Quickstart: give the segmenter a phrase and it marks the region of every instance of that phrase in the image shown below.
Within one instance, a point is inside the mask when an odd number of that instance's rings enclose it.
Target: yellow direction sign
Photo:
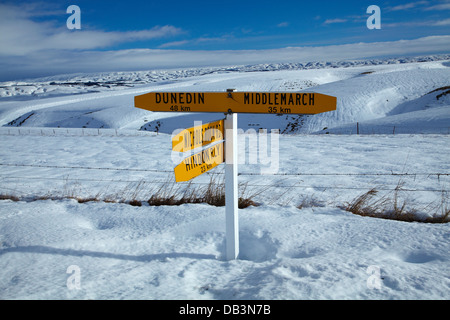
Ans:
[[[180,132],[172,137],[172,151],[184,152],[204,146],[213,142],[223,140],[224,134],[224,120],[220,120],[202,125],[195,126],[191,128],[185,129]]]
[[[135,107],[151,111],[166,112],[203,112],[238,113],[261,113],[284,114],[316,114],[336,110],[337,99],[335,97],[318,93],[292,92],[151,92],[146,94],[135,96]]]
[[[176,182],[188,181],[214,168],[220,164],[224,162],[224,142],[219,143],[205,149],[204,150],[185,159],[174,169]]]

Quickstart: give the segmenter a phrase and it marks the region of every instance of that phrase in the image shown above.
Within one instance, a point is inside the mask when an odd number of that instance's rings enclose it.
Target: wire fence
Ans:
[[[78,166],[64,166],[33,164],[0,163],[0,168],[9,168],[13,167],[32,168],[31,170],[0,171],[0,200],[30,202],[41,200],[57,201],[62,200],[78,201],[78,203],[94,202],[127,204],[132,206],[153,205],[176,205],[184,203],[206,203],[216,206],[224,206],[220,196],[224,194],[224,171],[213,170],[194,180],[176,184],[173,171],[141,168],[100,167]],[[450,181],[448,172],[424,172],[410,173],[392,172],[346,173],[333,172],[321,173],[313,172],[275,173],[263,175],[252,172],[241,172],[238,187],[239,201],[243,207],[255,205],[295,206],[299,208],[332,207],[345,208],[366,195],[376,193],[375,204],[380,203],[388,209],[391,202],[395,209],[399,203],[402,209],[406,207],[413,213],[419,212],[434,217],[447,217],[450,200],[447,188]],[[126,172],[117,177],[116,172]],[[380,181],[376,181],[381,177],[386,177]],[[394,182],[387,177],[395,178]]]
[[[388,191],[395,191],[398,185],[398,181],[389,181],[388,177],[403,179],[435,179],[434,183],[420,183],[404,186],[401,191],[412,192],[428,192],[447,193],[447,189],[449,172],[372,172],[356,173],[328,172],[324,173],[316,172],[280,172],[261,175],[260,173],[243,171],[238,173],[248,187],[260,188],[299,189],[330,190],[366,190],[377,178],[386,177],[384,181],[376,181],[377,190]],[[14,163],[0,163],[0,168],[14,168],[55,169],[56,171],[50,176],[46,174],[26,174],[26,172],[9,172],[3,169],[0,173],[0,194],[3,190],[16,191],[14,185],[23,184],[27,181],[60,182],[60,186],[69,183],[96,183],[112,185],[119,184],[137,185],[144,182],[148,185],[164,185],[169,182],[174,183],[174,173],[172,169],[168,170],[140,168],[103,167]],[[128,136],[132,137],[141,136],[156,136],[158,133],[145,131],[101,128],[69,128],[1,127],[0,135],[77,136]],[[365,131],[364,127],[359,124],[354,129],[343,134],[367,134],[388,133],[393,134],[404,133],[403,128],[394,126],[383,128],[384,132],[375,132],[372,127],[372,132]],[[205,177],[188,182],[179,185],[206,185],[210,184],[207,177],[213,175],[223,177],[225,173],[217,169],[206,173]],[[81,170],[104,172],[126,172],[131,173],[121,179],[107,176],[87,174],[80,175]],[[450,127],[446,127],[441,130],[445,135],[450,132]],[[350,177],[352,181],[340,181],[345,177]],[[135,176],[141,174],[152,175],[143,177]],[[268,177],[274,177],[269,181],[263,181]],[[62,173],[56,170],[63,170],[67,171]],[[314,180],[321,177],[330,179],[320,179]],[[263,179],[254,179],[259,176]]]
[[[431,124],[430,125],[422,124],[420,128],[416,126],[410,125],[401,125],[397,124],[387,125],[370,124],[362,123],[357,122],[354,126],[350,126],[331,128],[326,128],[321,131],[321,133],[329,134],[348,135],[385,135],[408,134],[435,134],[450,135],[450,126],[438,126]]]
[[[73,128],[33,127],[0,127],[0,135],[9,135],[13,136],[22,135],[47,136],[115,136],[119,137],[130,136],[149,136],[160,134],[152,131],[140,130],[105,128]],[[429,134],[450,135],[450,126],[440,126],[430,125],[429,127],[423,126],[419,129],[413,126],[391,125],[374,125],[357,123],[351,127],[348,126],[340,128],[326,128],[315,133],[325,134],[348,135],[385,135],[408,134]],[[292,132],[293,135],[307,135],[310,133]]]
[[[408,176],[412,177],[421,176],[449,176],[450,173],[440,173],[436,172],[428,173],[398,173],[394,172],[384,173],[304,173],[298,172],[300,173],[272,173],[264,174],[264,176],[334,176]],[[11,167],[22,167],[43,168],[66,169],[91,170],[120,171],[150,172],[163,173],[173,173],[173,170],[148,169],[140,168],[95,167],[83,166],[63,166],[49,165],[27,164],[12,164],[0,163],[0,166]],[[245,176],[261,176],[261,173],[247,172],[242,172],[238,175]],[[216,172],[213,174],[223,175],[223,172]]]
[[[166,170],[138,168],[93,167],[85,166],[67,166],[28,164],[0,163],[0,167],[13,167],[36,168],[74,170],[82,170],[130,172],[157,174],[164,174],[165,178],[158,180],[154,178],[124,179],[107,179],[83,177],[81,178],[70,178],[70,182],[85,182],[108,183],[114,184],[123,183],[129,183],[129,184],[146,182],[156,185],[167,184],[173,175],[173,170]],[[253,172],[241,172],[237,175],[244,177],[274,177],[285,178],[308,177],[386,177],[413,178],[414,180],[419,177],[428,179],[435,176],[436,181],[440,182],[442,177],[449,177],[450,173],[444,172],[428,172],[408,173],[394,172],[352,173],[303,173],[299,172],[291,173],[272,173],[263,175]],[[278,188],[328,189],[347,190],[359,190],[364,187],[359,186],[341,186],[329,184],[330,185],[313,185],[293,183],[286,184],[272,181],[268,184],[247,182],[247,187],[270,187],[274,186]],[[9,180],[30,180],[53,181],[61,181],[66,182],[69,180],[68,175],[61,177],[37,176],[10,174],[3,172],[0,176],[0,180],[4,181]],[[402,191],[413,192],[446,192],[445,188],[402,188]],[[208,185],[210,181],[190,181],[180,183],[180,185],[185,185],[189,184],[198,185]],[[385,183],[379,183],[378,190],[391,191],[395,190],[395,186],[385,187],[389,185]],[[220,176],[223,178],[225,172],[217,171],[207,172],[206,175]]]
[[[61,128],[45,127],[41,128],[37,127],[0,127],[0,135],[20,136],[21,135],[46,136],[109,136],[126,137],[147,136],[158,135],[158,133],[149,131],[141,130],[116,129],[106,128]]]

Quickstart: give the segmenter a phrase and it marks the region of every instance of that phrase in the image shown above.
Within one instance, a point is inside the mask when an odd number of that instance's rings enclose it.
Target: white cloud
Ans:
[[[175,47],[181,46],[189,43],[189,41],[187,40],[183,40],[179,41],[176,41],[165,43],[159,46],[160,49]]]
[[[170,42],[159,45],[158,48],[161,49],[177,47],[182,46],[188,44],[195,45],[207,43],[213,43],[229,41],[229,40],[234,38],[232,34],[228,34],[220,37],[200,37],[195,39],[187,40],[183,40]]]
[[[221,42],[226,41],[233,38],[233,35],[229,34],[224,35],[219,37],[201,37],[195,40],[196,43],[200,43],[217,42]]]
[[[442,4],[436,5],[429,7],[428,7],[423,10],[428,11],[432,11],[437,10],[435,11],[446,10],[450,10],[450,3],[446,3]]]
[[[445,26],[450,25],[450,19],[444,19],[446,20],[441,20],[435,21],[437,20],[417,21],[402,22],[394,23],[387,23],[383,24],[383,28],[388,28],[409,27],[432,27]]]
[[[339,23],[344,23],[348,21],[347,19],[343,19],[337,18],[335,19],[327,19],[324,23],[325,25]]]
[[[280,28],[284,27],[288,27],[289,26],[289,22],[282,22],[278,24],[277,27],[281,27]]]
[[[388,11],[402,11],[414,8],[419,6],[422,5],[428,4],[428,1],[415,1],[417,2],[412,2],[387,8]]]
[[[86,72],[148,70],[157,69],[239,65],[266,63],[276,63],[322,61],[330,61],[387,56],[397,56],[417,54],[425,54],[446,53],[450,52],[450,36],[431,36],[412,40],[404,40],[387,42],[365,43],[357,43],[341,45],[306,47],[295,47],[267,50],[218,50],[214,51],[164,50],[139,49],[112,51],[40,51],[21,58],[11,56],[0,59],[0,81],[57,74]]]
[[[450,24],[450,18],[448,19],[437,21],[432,25],[436,26],[449,26]]]
[[[22,7],[0,4],[0,43],[0,55],[17,55],[22,56],[44,50],[90,50],[100,48],[105,48],[120,43],[169,37],[185,33],[180,29],[170,25],[162,26],[156,26],[151,29],[137,31],[115,32],[109,32],[93,30],[69,30],[65,26],[55,26],[55,24],[50,22],[35,22],[29,17],[39,15],[44,15],[44,12],[39,12],[31,10],[32,7]]]

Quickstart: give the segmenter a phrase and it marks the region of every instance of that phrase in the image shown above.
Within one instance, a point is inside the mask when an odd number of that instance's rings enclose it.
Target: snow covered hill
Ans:
[[[449,111],[450,101],[450,86],[445,86],[433,90],[415,99],[400,103],[383,117],[367,120],[362,120],[349,124],[324,129],[321,133],[329,133],[352,134],[358,133],[363,134],[394,134],[435,133],[450,134],[450,115]]]
[[[399,133],[423,132],[432,133],[449,133],[445,123],[449,117],[448,96],[444,95],[437,101],[440,108],[434,110],[424,123],[426,129],[420,131],[420,121],[412,123],[411,117],[422,117],[409,112],[424,110],[430,108],[430,92],[448,86],[450,82],[450,61],[447,56],[440,56],[441,61],[436,57],[409,59],[376,60],[340,63],[265,65],[238,67],[126,73],[117,73],[53,77],[20,83],[3,83],[0,102],[0,125],[4,126],[138,129],[171,133],[177,128],[191,126],[193,117],[197,120],[208,121],[222,118],[221,114],[179,114],[153,113],[133,108],[135,95],[158,90],[177,91],[224,91],[230,87],[239,91],[312,91],[336,96],[338,100],[337,111],[313,116],[241,115],[238,124],[244,131],[253,128],[278,129],[284,133],[305,133],[320,132],[327,128],[326,132],[349,132],[344,124],[356,129],[356,122],[376,121],[378,127],[383,126],[386,130],[370,129],[376,123],[365,123],[365,133],[392,133],[394,125]],[[341,127],[340,131],[329,131],[336,127]],[[434,98],[441,93],[435,92]]]

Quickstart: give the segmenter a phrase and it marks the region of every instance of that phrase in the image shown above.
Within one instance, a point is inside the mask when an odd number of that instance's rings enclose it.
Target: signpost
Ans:
[[[237,113],[292,114],[316,114],[336,110],[337,98],[319,93],[289,92],[236,92],[232,89],[228,89],[227,92],[152,92],[135,97],[135,107],[156,112],[205,112],[222,113],[226,114],[226,119],[185,129],[172,138],[172,150],[180,152],[184,152],[209,145],[207,148],[185,159],[174,169],[175,177],[177,182],[188,181],[208,171],[225,162],[226,241],[226,258],[230,260],[237,259],[239,252],[238,194],[238,175],[237,134]]]

